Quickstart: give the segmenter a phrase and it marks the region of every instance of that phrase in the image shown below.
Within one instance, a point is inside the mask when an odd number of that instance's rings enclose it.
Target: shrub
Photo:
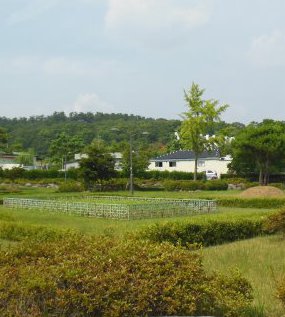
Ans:
[[[11,250],[0,251],[0,315],[4,317],[67,316],[100,316],[104,317],[127,316],[201,315],[209,314],[217,316],[244,317],[252,299],[252,289],[248,282],[237,273],[226,276],[213,273],[209,274],[203,269],[200,256],[180,247],[175,247],[167,243],[159,244],[153,244],[147,241],[130,239],[126,241],[105,237],[92,237],[70,234],[64,238],[47,242],[40,243],[30,240]]]
[[[228,183],[226,181],[220,180],[210,180],[206,182],[205,183],[205,190],[227,190],[228,186]]]
[[[75,182],[69,182],[71,181],[60,184],[58,188],[58,192],[80,192],[84,191],[84,187],[81,183]]]
[[[3,239],[11,241],[22,241],[26,239],[31,238],[34,240],[43,241],[54,239],[56,240],[61,237],[65,233],[58,230],[49,229],[45,227],[30,225],[24,225],[1,221],[0,224],[0,239]],[[6,220],[11,220],[10,218]]]
[[[285,188],[284,183],[270,183],[270,186],[273,186],[282,190],[284,190]]]
[[[170,191],[181,190],[185,191],[206,190],[225,190],[229,187],[228,186],[227,182],[220,180],[197,181],[185,180],[176,181],[174,180],[168,180],[163,182],[163,185],[166,190]]]
[[[175,245],[179,245],[186,246],[190,244],[201,244],[204,246],[210,246],[243,239],[251,238],[255,236],[260,235],[263,233],[262,221],[258,220],[253,221],[243,220],[237,221],[210,221],[206,223],[198,224],[183,222],[184,223],[176,222],[169,222],[162,224],[154,224],[140,232],[141,237],[146,238],[154,242],[160,242],[167,241]]]
[[[248,208],[270,208],[268,209],[276,208],[280,208],[284,206],[285,204],[285,199],[279,198],[218,198],[216,203],[220,206],[227,207]]]
[[[285,209],[284,209],[280,211],[267,217],[267,218],[264,225],[265,230],[266,230],[271,233],[283,233],[284,236],[285,234]]]

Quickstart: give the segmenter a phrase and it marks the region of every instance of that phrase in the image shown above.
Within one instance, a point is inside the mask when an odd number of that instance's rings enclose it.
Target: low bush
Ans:
[[[218,198],[217,201],[218,205],[223,207],[227,207],[248,208],[257,208],[264,209],[269,208],[267,209],[280,208],[284,206],[285,206],[285,199],[279,198],[236,198],[230,197],[232,198]]]
[[[249,283],[237,273],[227,276],[214,273],[208,274],[203,267],[200,256],[180,247],[175,247],[167,243],[159,244],[153,244],[147,241],[130,239],[126,240],[120,240],[107,237],[89,237],[76,234],[71,234],[56,240],[45,242],[36,242],[31,239],[9,250],[0,251],[0,315],[4,317],[69,316],[87,317],[96,316],[107,317],[132,316],[201,315],[209,315],[233,317],[245,317],[252,300],[252,289]]]
[[[284,183],[270,183],[270,186],[272,186],[280,189],[283,190],[285,189],[285,187]]]
[[[38,169],[32,170],[26,170],[22,168],[16,167],[17,168],[7,169],[0,169],[0,177],[12,180],[20,179],[20,178],[29,180],[50,179],[62,178],[62,180],[65,176],[65,172],[56,170],[57,169],[42,170]],[[66,172],[67,179],[71,179],[76,180],[79,178],[79,170],[77,169],[71,169]]]
[[[75,182],[69,182],[71,181],[60,184],[57,190],[59,192],[82,192],[84,191],[84,187],[81,183]]]
[[[193,180],[194,176],[195,175],[191,172],[172,171],[162,171],[154,170],[152,171],[146,171],[142,173],[141,172],[140,178],[143,179],[163,180],[165,179],[174,180]],[[198,173],[197,177],[201,180],[204,178],[204,173]]]
[[[0,239],[12,241],[23,241],[27,239],[31,239],[41,241],[49,241],[52,239],[56,240],[64,235],[64,231],[49,229],[45,227],[30,225],[26,225],[16,224],[12,222],[4,221],[0,220]],[[12,218],[6,220],[14,220]]]
[[[263,222],[259,220],[239,220],[237,221],[211,221],[199,224],[183,222],[169,222],[162,224],[156,224],[152,225],[140,232],[141,237],[154,242],[161,242],[166,241],[176,245],[180,245],[185,246],[193,244],[200,244],[204,246],[211,246],[254,237],[263,234]]]
[[[203,188],[206,190],[227,190],[228,187],[228,183],[226,181],[220,180],[208,180],[210,181],[206,181],[204,184],[205,187]]]
[[[266,230],[271,233],[283,233],[284,236],[285,234],[285,209],[283,209],[267,217],[266,222],[265,220],[264,226],[265,230]]]
[[[185,191],[206,190],[227,190],[228,186],[227,182],[220,180],[197,181],[185,180],[177,181],[171,180],[167,180],[162,183],[162,184],[166,190],[171,191],[180,191],[178,190]]]

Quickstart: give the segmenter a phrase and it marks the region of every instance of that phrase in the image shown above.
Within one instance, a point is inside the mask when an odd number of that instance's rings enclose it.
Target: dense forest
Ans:
[[[84,144],[88,145],[95,139],[102,140],[107,144],[115,151],[119,151],[122,143],[129,142],[131,136],[134,144],[144,144],[149,146],[149,148],[158,153],[168,151],[174,139],[174,132],[180,128],[181,120],[170,120],[161,118],[157,119],[125,114],[109,114],[97,112],[98,113],[81,113],[72,112],[67,115],[63,112],[55,112],[51,115],[47,116],[32,116],[28,118],[23,117],[19,118],[12,118],[0,117],[0,127],[6,131],[8,138],[6,148],[15,151],[26,151],[32,148],[35,153],[41,156],[48,155],[51,142],[57,138],[63,132],[71,137],[78,136],[82,139]],[[222,121],[214,130],[208,133],[214,133],[218,130],[230,126]],[[230,125],[239,128],[243,125],[237,123]]]

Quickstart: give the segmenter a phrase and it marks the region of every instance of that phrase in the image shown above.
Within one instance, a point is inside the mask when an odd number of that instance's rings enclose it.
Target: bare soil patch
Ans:
[[[260,197],[264,198],[277,197],[281,197],[279,198],[285,197],[285,193],[282,190],[272,186],[256,186],[247,189],[240,194],[241,197],[248,198]]]

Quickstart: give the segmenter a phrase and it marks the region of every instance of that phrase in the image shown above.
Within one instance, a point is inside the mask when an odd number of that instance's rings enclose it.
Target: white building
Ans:
[[[195,156],[193,151],[184,151],[181,150],[160,156],[150,160],[149,170],[170,171],[194,172],[195,162]],[[204,152],[199,155],[198,162],[198,172],[205,172],[209,170],[216,172],[218,177],[222,174],[228,173],[228,169],[227,165],[231,162],[231,156],[221,157],[217,151],[212,152]]]

